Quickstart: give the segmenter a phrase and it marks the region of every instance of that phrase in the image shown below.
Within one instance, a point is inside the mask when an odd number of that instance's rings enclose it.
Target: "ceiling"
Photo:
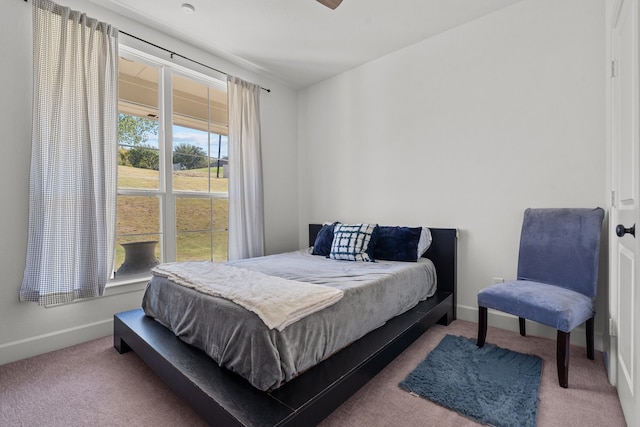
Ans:
[[[176,38],[205,50],[233,63],[264,73],[294,88],[307,86],[510,5],[521,0],[346,0],[334,11],[313,0],[89,0],[94,3],[164,32]],[[188,15],[182,11],[181,4],[186,2],[194,6],[195,12]],[[123,29],[136,35],[133,29]]]

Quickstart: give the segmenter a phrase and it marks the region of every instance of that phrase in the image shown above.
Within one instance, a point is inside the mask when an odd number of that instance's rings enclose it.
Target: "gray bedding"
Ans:
[[[435,293],[436,287],[435,267],[428,259],[422,258],[417,263],[385,261],[372,263],[340,261],[312,255],[306,250],[230,262],[226,264],[284,278],[336,287],[344,291],[344,297],[334,305],[312,314],[288,326],[282,331],[270,330],[257,315],[225,299],[207,295],[174,283],[162,277],[153,277],[147,286],[142,305],[146,314],[154,318],[186,342],[203,350],[220,365],[243,376],[255,387],[262,390],[274,389],[398,315]]]

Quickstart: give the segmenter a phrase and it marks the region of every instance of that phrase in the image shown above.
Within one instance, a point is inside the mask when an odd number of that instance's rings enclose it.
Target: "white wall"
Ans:
[[[601,0],[525,0],[510,7],[300,91],[298,96],[283,84],[224,61],[84,0],[57,0],[126,31],[273,90],[262,95],[262,117],[267,253],[292,249],[306,244],[306,223],[329,220],[360,221],[459,228],[459,317],[476,321],[476,293],[495,278],[515,276],[518,236],[524,207],[607,206],[605,122],[604,7]],[[110,334],[113,313],[140,306],[142,283],[111,290],[103,298],[50,308],[18,302],[18,290],[22,279],[27,242],[31,104],[31,3],[9,0],[0,19],[0,117],[1,139],[0,198],[3,203],[0,226],[0,364]],[[602,334],[607,288],[601,287],[596,332]],[[517,322],[491,316],[490,324],[516,328]],[[552,335],[547,329],[530,328],[533,333]],[[581,332],[571,338],[584,343]]]
[[[344,73],[299,92],[299,146],[301,244],[306,223],[332,220],[377,222],[383,224],[424,225],[459,228],[458,264],[459,318],[477,321],[476,292],[492,283],[494,277],[513,278],[516,273],[518,243],[523,210],[527,207],[607,207],[606,160],[604,3],[600,0],[525,0],[497,12]],[[607,304],[606,271],[602,271],[597,329],[600,349]],[[490,324],[516,329],[517,321],[492,314]],[[528,332],[555,337],[554,331],[532,325]],[[573,341],[584,344],[584,333],[573,333]]]
[[[2,133],[0,148],[2,163],[0,170],[0,198],[2,205],[0,228],[0,364],[107,335],[112,333],[113,313],[139,307],[144,283],[108,289],[105,297],[56,307],[44,308],[31,303],[18,303],[18,293],[24,270],[28,228],[28,205],[31,117],[32,66],[31,3],[15,0],[3,2],[3,12],[0,16],[0,126]],[[296,122],[296,95],[294,91],[278,82],[224,61],[149,28],[107,11],[92,3],[80,0],[60,0],[56,2],[86,12],[90,16],[109,22],[122,30],[143,38],[209,65],[271,89],[272,93],[261,92],[261,104],[265,194],[266,248],[268,253],[296,249],[298,245],[298,225]],[[163,53],[139,43],[134,46],[155,54]],[[121,42],[130,43],[125,36],[121,36]]]

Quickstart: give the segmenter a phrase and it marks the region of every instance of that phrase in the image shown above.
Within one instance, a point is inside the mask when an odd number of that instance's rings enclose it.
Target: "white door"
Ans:
[[[640,272],[638,267],[640,234],[639,207],[640,197],[640,178],[639,99],[640,95],[638,25],[639,12],[638,5],[639,0],[619,0],[613,14],[612,29],[614,64],[612,91],[613,95],[612,109],[613,143],[613,205],[610,218],[610,269],[611,273],[609,306],[612,320],[611,359],[611,372],[616,385],[628,426],[640,426],[640,367],[638,363],[640,356],[640,339],[636,339],[640,331],[640,292],[638,276]],[[629,230],[637,223],[639,228],[636,239]]]

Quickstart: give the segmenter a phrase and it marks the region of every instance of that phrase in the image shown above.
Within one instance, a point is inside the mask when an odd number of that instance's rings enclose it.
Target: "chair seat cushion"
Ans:
[[[478,306],[494,309],[553,327],[564,332],[569,332],[595,315],[593,300],[578,292],[560,287],[532,281],[514,280],[487,287],[477,294]]]

